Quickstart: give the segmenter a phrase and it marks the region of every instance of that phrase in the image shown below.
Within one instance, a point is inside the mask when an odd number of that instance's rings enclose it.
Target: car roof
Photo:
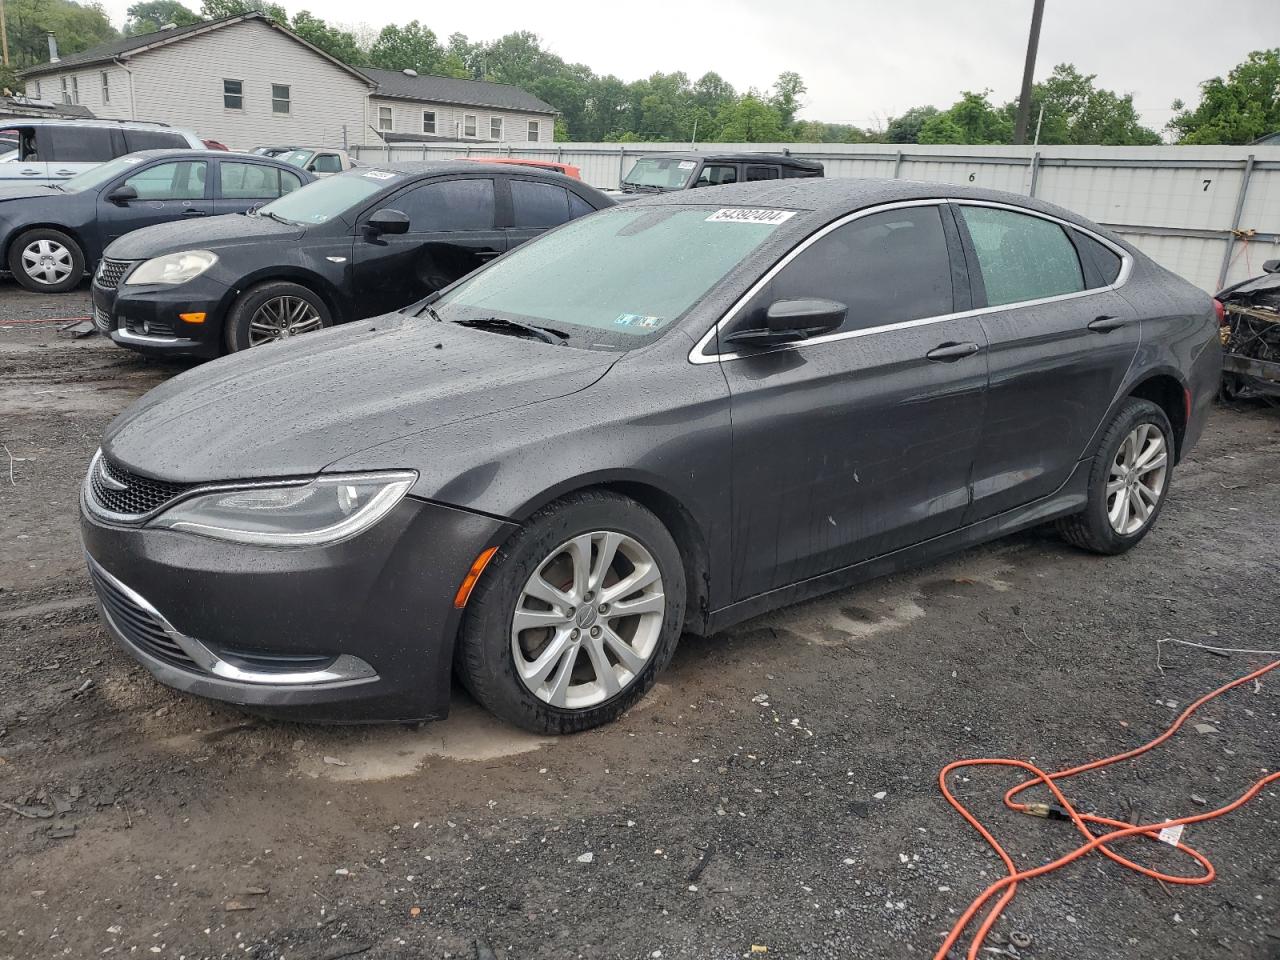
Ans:
[[[1132,245],[1108,230],[1068,210],[1025,195],[965,185],[881,178],[799,178],[739,183],[691,190],[646,194],[621,206],[625,210],[646,206],[713,206],[762,208],[792,210],[800,213],[787,228],[807,231],[816,223],[825,223],[847,213],[888,203],[914,200],[937,199],[983,200],[1011,205],[1046,214],[1083,227],[1101,235],[1132,252]]]
[[[5,129],[24,126],[93,127],[116,129],[117,128],[186,134],[191,132],[185,128],[172,126],[166,123],[156,122],[103,119],[3,116],[0,120],[0,127]]]
[[[344,172],[340,176],[362,176],[381,170],[404,174],[427,175],[461,175],[474,176],[485,173],[527,179],[540,179],[606,196],[597,189],[579,179],[568,177],[558,171],[544,168],[503,163],[499,164],[456,159],[454,160],[393,162],[367,165]]]
[[[213,156],[223,159],[234,158],[261,162],[282,163],[275,158],[243,151],[215,150],[196,148],[161,148],[133,152],[124,156],[143,157],[149,159],[163,157],[184,157],[188,156],[201,159],[206,159]]]
[[[652,158],[692,160],[702,160],[718,162],[738,162],[775,163],[780,165],[806,169],[822,169],[822,165],[815,161],[779,153],[757,152],[720,152],[675,151],[642,155],[639,159]]]

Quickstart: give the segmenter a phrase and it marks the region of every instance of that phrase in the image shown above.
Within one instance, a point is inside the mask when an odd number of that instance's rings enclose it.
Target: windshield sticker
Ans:
[[[687,161],[682,161],[678,164],[678,168],[682,170],[689,170],[693,169],[697,164],[693,161],[685,160]]]
[[[622,313],[613,321],[616,325],[646,329],[654,329],[666,322],[660,317],[627,313]]]
[[[395,177],[396,173],[387,171],[371,170],[363,174],[363,177],[380,180],[388,180]]]
[[[706,222],[731,222],[765,224],[780,224],[795,215],[794,211],[742,208],[722,208],[706,218]]]

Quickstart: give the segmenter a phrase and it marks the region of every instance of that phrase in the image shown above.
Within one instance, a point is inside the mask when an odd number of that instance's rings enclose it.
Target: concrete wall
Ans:
[[[1064,206],[1115,230],[1158,262],[1211,293],[1230,282],[1258,274],[1263,260],[1280,257],[1280,146],[1236,147],[991,147],[875,144],[700,144],[699,151],[790,151],[793,155],[823,161],[828,177],[891,177],[984,186],[1033,196]],[[533,159],[556,159],[581,166],[584,180],[601,188],[614,188],[640,155],[688,148],[688,144],[559,143],[538,146],[509,144],[501,152]],[[464,144],[434,144],[364,149],[366,158],[442,159],[484,149]]]

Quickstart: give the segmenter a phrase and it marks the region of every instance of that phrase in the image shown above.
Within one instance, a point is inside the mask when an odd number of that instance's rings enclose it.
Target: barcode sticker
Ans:
[[[765,224],[779,224],[784,222],[795,215],[795,211],[743,208],[721,208],[707,218],[705,222],[731,222]]]

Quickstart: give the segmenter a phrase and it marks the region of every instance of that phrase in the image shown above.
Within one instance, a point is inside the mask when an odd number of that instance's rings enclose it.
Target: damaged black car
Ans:
[[[1224,349],[1222,393],[1225,399],[1274,398],[1280,397],[1280,258],[1263,262],[1263,275],[1242,282],[1220,292],[1216,297],[1222,306],[1222,334]]]

